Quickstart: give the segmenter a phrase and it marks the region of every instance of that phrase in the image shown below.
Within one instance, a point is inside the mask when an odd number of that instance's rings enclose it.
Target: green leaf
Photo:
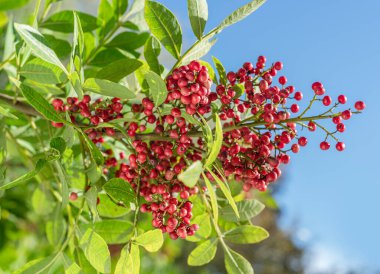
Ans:
[[[84,252],[86,258],[97,271],[104,273],[111,273],[111,262],[110,253],[108,247],[106,243],[97,233],[90,229],[87,229],[83,236],[81,237],[80,242],[80,247]]]
[[[193,32],[195,35],[199,40],[202,38],[204,29],[208,18],[208,8],[207,1],[205,0],[188,0],[188,12],[191,25]]]
[[[213,61],[218,72],[220,81],[221,84],[226,85],[227,81],[226,74],[226,72],[222,64],[216,57],[212,56]]]
[[[211,183],[205,174],[206,173],[202,173],[207,189],[207,193],[208,193],[210,197],[213,214],[214,220],[217,224],[218,218],[218,206],[216,194]]]
[[[96,222],[97,221],[100,219],[99,216],[97,209],[97,204],[98,192],[97,187],[93,186],[92,186],[85,192],[83,196],[86,202],[92,216],[92,220],[93,218]]]
[[[25,5],[30,1],[28,0],[20,0],[14,1],[4,0],[0,0],[0,10],[10,10],[19,8]]]
[[[45,216],[51,213],[54,209],[54,202],[49,191],[46,189],[42,187],[37,187],[34,191],[31,198],[31,202],[33,209],[38,215]]]
[[[263,228],[258,226],[247,225],[243,225],[235,228],[225,233],[225,239],[233,243],[240,244],[252,244],[260,242],[269,237],[269,233]]]
[[[126,57],[118,50],[113,48],[109,48],[109,49],[100,50],[90,62],[90,65],[95,66],[104,67],[118,60],[123,59]],[[108,76],[113,77],[113,73]],[[118,68],[119,70],[124,68],[125,67]]]
[[[60,256],[55,254],[54,254],[50,256],[45,258],[36,259],[27,263],[21,268],[14,272],[12,273],[15,274],[26,274],[47,273],[56,273],[58,265],[54,264]]]
[[[203,214],[195,217],[192,221],[194,223],[199,225],[199,230],[197,230],[193,236],[189,236],[185,239],[192,242],[197,242],[203,240],[208,239],[212,231],[211,223],[209,214],[205,213]]]
[[[12,118],[13,119],[17,119],[15,120],[19,119],[19,118],[11,113],[10,112],[9,110],[4,108],[1,105],[0,108],[0,115],[2,115],[6,117]]]
[[[42,23],[39,27],[65,33],[69,33],[73,32],[74,28],[74,16],[73,11],[69,10],[65,10],[54,14]],[[97,24],[97,18],[89,14],[84,13],[76,11],[79,17],[80,21],[82,27],[84,32],[89,32],[94,30],[98,27]]]
[[[42,159],[39,159],[36,164],[35,169],[10,182],[4,185],[0,186],[0,190],[3,190],[12,188],[20,185],[26,182],[36,176],[42,169],[45,165],[46,164],[46,160]]]
[[[216,29],[221,30],[227,27],[240,21],[252,13],[256,10],[267,1],[265,0],[255,0],[239,8],[232,13],[226,18],[222,21],[222,23]]]
[[[189,266],[200,266],[209,263],[215,256],[217,249],[217,243],[218,243],[217,239],[211,239],[203,242],[199,245],[189,254],[187,262]]]
[[[57,55],[59,58],[63,59],[70,55],[71,51],[71,47],[70,43],[65,40],[59,39],[58,40],[55,36],[51,35],[44,34],[44,36],[49,45],[54,51]]]
[[[103,188],[109,196],[117,202],[122,202],[126,205],[128,206],[130,202],[133,202],[135,198],[135,192],[130,184],[126,181],[122,179],[118,178],[113,178],[103,185]]]
[[[64,239],[66,230],[67,229],[67,225],[64,219],[60,214],[56,213],[54,219],[52,220],[48,220],[45,227],[46,233],[47,238],[50,244],[54,246],[59,246],[59,244],[61,244]]]
[[[211,40],[209,40],[206,39],[201,41],[189,51],[183,59],[182,58],[181,64],[190,62],[190,61],[199,59],[206,55],[211,49],[214,44],[215,44],[217,40],[215,39]]]
[[[137,49],[143,46],[147,40],[149,36],[149,33],[145,32],[141,33],[129,32],[124,32],[119,34],[115,37],[108,43],[104,46],[110,48],[119,48],[121,49],[129,52]]]
[[[77,274],[81,273],[82,274],[83,272],[81,268],[77,263],[72,261],[66,254],[61,254],[61,260],[63,263],[64,268],[65,270],[65,274]]]
[[[163,5],[157,2],[151,1],[149,0],[145,2],[145,9],[144,11],[145,19],[152,33],[164,46],[176,59],[179,59],[181,54],[182,40],[182,33],[181,28],[175,15]]]
[[[108,244],[121,244],[125,243],[129,241],[132,235],[133,226],[131,222],[123,220],[102,220],[104,221],[94,223],[93,226],[94,231],[100,235],[106,242]],[[93,225],[89,224],[88,227]]]
[[[239,212],[236,204],[234,200],[228,187],[225,182],[220,179],[216,174],[214,174],[210,168],[206,168],[213,177],[227,199],[237,218],[239,218]]]
[[[91,141],[87,135],[81,131],[78,132],[81,134],[85,141],[88,147],[92,158],[95,162],[98,165],[102,165],[104,162],[104,158],[101,152],[97,146]]]
[[[253,274],[254,272],[252,266],[249,261],[246,260],[243,256],[236,252],[230,249],[226,251],[225,252],[225,266],[228,273],[229,274]]]
[[[55,52],[49,47],[48,43],[41,33],[37,30],[27,25],[19,24],[15,23],[15,29],[31,50],[34,55],[46,61],[59,67],[67,74],[68,73],[65,67],[61,62]]]
[[[130,252],[128,252],[128,246],[126,246],[121,250],[121,254],[116,266],[114,274],[139,274],[140,272],[140,256],[139,247],[136,245],[132,244]]]
[[[236,204],[240,217],[240,218],[237,217],[232,208],[231,205],[226,206],[221,210],[221,214],[220,215],[224,220],[232,222],[245,221],[249,220],[256,216],[257,215],[264,209],[264,205],[258,201],[256,200],[245,200],[241,201],[236,203]]]
[[[202,161],[195,161],[184,171],[178,175],[178,178],[182,183],[191,188],[194,187],[199,180],[200,176],[203,171],[203,166],[201,162]]]
[[[35,91],[31,88],[23,84],[22,83],[20,87],[23,95],[30,104],[40,113],[47,119],[53,121],[66,123],[66,121],[55,111],[54,107],[45,100],[42,95]]]
[[[112,0],[112,5],[114,12],[116,18],[118,18],[122,15],[124,14],[128,7],[128,0]]]
[[[159,53],[160,55],[161,47],[159,41],[153,36],[151,36],[146,42],[144,48],[144,57],[150,68],[150,69],[159,75],[161,74],[161,67],[158,59]]]
[[[152,96],[155,106],[157,107],[164,103],[167,97],[167,90],[165,82],[162,79],[159,75],[152,71],[149,71],[145,73],[145,77],[147,82],[149,86],[150,94]]]
[[[138,236],[135,240],[136,244],[140,245],[145,248],[148,252],[154,252],[158,251],[161,247],[163,243],[163,238],[162,231],[159,229],[154,229],[156,230],[151,230],[144,233]]]
[[[73,45],[71,61],[71,69],[75,68],[78,73],[82,74],[81,69],[82,71],[82,65],[81,63],[83,58],[84,46],[85,46],[83,29],[82,28],[78,14],[74,11],[74,26],[73,41]]]
[[[81,81],[79,75],[76,71],[73,71],[70,75],[70,79],[72,86],[74,90],[78,96],[78,98],[80,101],[83,97],[83,92],[81,84]]]
[[[26,63],[20,70],[19,73],[24,77],[31,80],[44,84],[56,84],[64,82],[68,78],[62,70],[62,69],[57,66],[38,58],[36,58]]]
[[[61,155],[63,154],[66,149],[66,144],[65,140],[61,137],[54,137],[50,142],[50,147],[51,147],[59,151]]]
[[[210,167],[214,162],[217,158],[220,152],[222,146],[223,138],[223,133],[221,121],[218,114],[216,114],[215,117],[215,137],[211,150],[205,163],[205,167]]]
[[[123,78],[127,76],[135,71],[143,65],[144,64],[140,61],[136,59],[132,59],[124,57],[124,58],[111,63],[109,63],[104,67],[97,73],[97,78],[99,78],[109,80],[114,82],[118,82]]]
[[[100,194],[98,195],[100,203],[97,206],[98,214],[103,217],[110,218],[118,218],[126,215],[130,210],[129,208],[118,205],[114,202],[111,199],[108,195],[104,194]]]
[[[126,87],[120,84],[106,80],[99,79],[93,78],[88,78],[83,85],[83,90],[88,91],[100,94],[106,96],[117,97],[123,99],[132,99],[136,97],[135,93],[130,90]]]

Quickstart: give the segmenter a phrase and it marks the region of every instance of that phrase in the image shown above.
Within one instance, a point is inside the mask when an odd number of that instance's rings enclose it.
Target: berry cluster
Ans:
[[[182,238],[193,235],[198,228],[197,224],[191,224],[192,206],[189,197],[199,192],[198,186],[191,188],[186,186],[178,179],[178,175],[194,162],[203,159],[207,153],[205,143],[200,124],[195,124],[195,120],[209,121],[218,115],[223,124],[223,141],[218,160],[223,169],[224,175],[215,170],[215,174],[232,178],[242,183],[244,192],[254,188],[264,192],[268,185],[276,181],[281,175],[280,164],[288,164],[290,160],[289,152],[296,153],[308,143],[307,137],[298,135],[298,128],[305,128],[312,132],[319,128],[327,135],[320,145],[322,150],[330,149],[329,138],[335,139],[337,151],[343,151],[346,145],[337,138],[337,134],[345,131],[344,121],[365,108],[365,104],[361,100],[355,103],[355,110],[346,109],[341,112],[335,111],[338,106],[346,104],[347,97],[339,94],[336,104],[325,92],[324,86],[318,82],[312,84],[313,97],[307,107],[301,112],[299,102],[305,97],[291,85],[287,85],[287,78],[283,76],[278,77],[278,85],[274,78],[283,67],[282,62],[276,62],[266,69],[266,57],[260,56],[255,65],[247,62],[236,72],[229,72],[215,88],[215,92],[211,92],[212,83],[207,68],[197,61],[175,69],[167,78],[167,97],[163,106],[156,107],[149,97],[144,98],[140,104],[131,104],[127,101],[123,102],[119,99],[104,100],[98,99],[91,103],[91,98],[87,95],[80,101],[76,98],[69,97],[66,104],[60,99],[54,99],[52,103],[57,112],[66,112],[70,115],[72,122],[86,127],[85,132],[94,143],[104,143],[104,135],[118,139],[130,136],[130,141],[124,143],[131,153],[127,156],[122,151],[117,158],[111,149],[103,149],[105,160],[104,174],[110,178],[117,177],[128,181],[134,189],[145,201],[140,206],[141,212],[149,212],[153,215],[152,225],[168,233],[172,239]],[[133,114],[132,122],[123,122],[124,133],[116,132],[113,128],[101,127],[101,123],[124,117],[127,114]],[[304,116],[313,104],[319,101],[328,109],[318,116]],[[324,119],[331,120],[336,130],[330,131],[317,121]],[[212,182],[216,179],[206,171],[206,175]],[[60,127],[64,124],[52,123],[56,127]]]

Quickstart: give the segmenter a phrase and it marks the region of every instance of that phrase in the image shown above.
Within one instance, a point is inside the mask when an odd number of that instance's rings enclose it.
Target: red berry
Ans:
[[[300,109],[298,105],[296,104],[291,105],[291,108],[290,108],[293,113],[297,113],[299,110]]]
[[[280,76],[278,80],[281,85],[285,85],[287,81],[287,78],[284,76]]]
[[[331,104],[332,100],[330,96],[326,96],[322,99],[323,105],[328,106]]]
[[[351,118],[352,114],[350,110],[346,110],[344,111],[343,111],[341,115],[342,119],[347,120],[349,120]]]
[[[77,193],[73,192],[71,192],[69,198],[72,202],[73,201],[77,200],[78,197]]]
[[[300,137],[298,141],[298,144],[301,146],[306,146],[308,141],[306,137]]]
[[[282,62],[278,61],[274,64],[274,68],[277,70],[280,70],[284,67],[283,66]]]
[[[342,142],[338,142],[336,145],[336,149],[339,151],[343,151],[345,148],[345,144]]]
[[[330,144],[326,141],[324,141],[320,143],[320,146],[321,150],[328,150],[330,148]]]
[[[355,104],[355,110],[356,108],[359,112],[360,111],[364,110],[366,106],[364,102],[362,101],[357,101]]]
[[[299,92],[299,91],[295,93],[294,96],[295,100],[299,101],[302,100],[303,96],[302,92]]]
[[[344,95],[339,95],[338,98],[338,102],[342,104],[345,104],[347,101],[347,97]]]

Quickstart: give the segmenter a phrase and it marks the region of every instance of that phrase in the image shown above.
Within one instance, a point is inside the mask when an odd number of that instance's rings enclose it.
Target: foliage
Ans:
[[[175,15],[161,3],[149,0],[117,1],[100,0],[97,16],[77,11],[57,10],[59,0],[48,0],[43,7],[38,0],[30,24],[13,21],[11,16],[7,17],[8,24],[0,27],[2,52],[0,66],[0,197],[3,219],[25,220],[25,207],[33,207],[33,218],[46,222],[45,231],[36,231],[43,239],[36,248],[42,247],[43,257],[32,258],[15,273],[140,273],[141,257],[170,245],[166,232],[174,240],[179,237],[193,244],[193,250],[188,254],[187,263],[191,266],[202,266],[211,262],[220,248],[224,256],[225,269],[229,273],[253,273],[252,263],[238,253],[236,245],[256,244],[270,236],[265,229],[251,222],[265,207],[257,199],[246,199],[254,189],[263,191],[281,175],[279,164],[290,162],[284,146],[296,137],[295,124],[312,123],[325,131],[327,137],[335,138],[334,134],[312,121],[340,117],[350,119],[351,111],[333,113],[334,108],[318,116],[303,117],[323,88],[322,84],[313,87],[316,94],[308,108],[295,118],[274,119],[269,117],[266,100],[287,111],[296,107],[286,108],[286,99],[292,91],[287,87],[279,99],[258,97],[267,91],[272,82],[269,74],[281,70],[282,64],[278,62],[265,71],[265,58],[260,56],[255,68],[248,62],[236,73],[227,73],[220,61],[213,56],[215,69],[205,61],[196,61],[209,53],[221,31],[247,17],[261,6],[266,0],[254,0],[234,11],[218,25],[207,32],[208,8],[206,0],[188,0],[189,22],[196,38],[196,42],[184,51],[181,26]],[[32,192],[30,203],[17,205],[12,196],[19,191]],[[164,68],[160,54],[163,48],[173,57],[173,68]],[[21,7],[29,1],[8,1],[0,10],[9,10]],[[276,125],[284,128],[282,140],[271,140],[270,130],[276,130]],[[144,18],[148,30],[140,29],[139,19]],[[364,102],[355,106],[358,112],[364,108]],[[240,103],[241,98],[255,102],[246,104]],[[11,256],[19,266],[25,262]],[[218,92],[210,92],[214,83]],[[294,152],[299,148],[298,144],[290,149]],[[242,113],[242,118],[230,111]],[[339,141],[339,151],[345,145]],[[11,265],[0,260],[0,265]],[[12,245],[5,243],[7,251]]]

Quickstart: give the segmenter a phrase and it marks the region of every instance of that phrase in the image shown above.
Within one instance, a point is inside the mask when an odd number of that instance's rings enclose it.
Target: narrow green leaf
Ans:
[[[52,15],[46,20],[39,25],[39,27],[61,32],[65,33],[69,33],[73,32],[74,28],[74,16],[73,11],[69,10],[64,10],[66,11],[61,11]],[[80,20],[80,22],[84,32],[89,32],[94,30],[98,27],[97,24],[97,18],[89,14],[85,13],[76,11]]]
[[[12,188],[22,184],[26,182],[36,176],[42,169],[45,165],[46,164],[46,160],[42,159],[39,159],[36,164],[35,169],[10,182],[4,185],[0,186],[0,190],[3,190]]]
[[[98,165],[102,165],[104,162],[104,158],[101,152],[97,146],[91,141],[87,135],[81,131],[78,132],[83,136],[88,147],[92,158],[95,162]]]
[[[199,241],[208,239],[212,231],[212,228],[209,214],[205,213],[203,214],[195,217],[192,222],[199,225],[199,230],[197,230],[193,236],[189,236],[185,239],[192,242],[197,242]]]
[[[128,246],[126,246],[121,250],[121,254],[116,266],[114,274],[139,274],[140,272],[140,256],[139,247],[136,245],[132,244],[130,252],[128,252]]]
[[[240,21],[255,11],[262,5],[267,1],[265,0],[255,0],[239,8],[232,13],[226,18],[222,21],[222,23],[216,28],[220,30],[221,30],[227,27]]]
[[[15,23],[14,25],[16,30],[21,37],[29,47],[34,55],[46,61],[59,67],[68,75],[68,73],[65,67],[61,62],[55,52],[49,47],[48,43],[41,33],[37,30],[27,25],[19,24]]]
[[[46,233],[47,238],[50,244],[54,246],[58,246],[64,240],[65,234],[67,227],[67,225],[63,217],[58,213],[56,213],[54,219],[52,220],[48,220],[45,227]],[[57,212],[60,212],[59,208]]]
[[[110,49],[105,49],[98,52],[95,56],[90,62],[90,65],[95,66],[104,67],[112,63],[121,59],[124,59],[125,57],[118,49],[112,48],[108,48]],[[109,76],[113,77],[113,73],[112,72]],[[121,79],[120,77],[120,79],[116,79],[115,83],[116,82]],[[123,67],[119,68],[119,70],[125,68]]]
[[[126,205],[128,206],[130,202],[133,202],[135,198],[135,192],[130,184],[126,181],[122,179],[118,178],[113,178],[103,185],[103,188],[109,196],[117,202],[122,202]]]
[[[90,229],[87,229],[83,236],[81,237],[80,242],[80,247],[84,252],[87,259],[96,270],[103,273],[111,273],[111,262],[110,253],[108,247],[106,243],[97,233]]]
[[[215,256],[217,249],[217,243],[218,243],[217,239],[211,239],[203,242],[199,245],[189,254],[187,262],[189,266],[200,266],[209,263]]]
[[[234,211],[230,205],[223,207],[223,208],[220,215],[224,220],[232,222],[245,221],[249,220],[256,216],[263,210],[265,206],[260,202],[256,200],[245,200],[241,201],[236,203],[236,204],[240,217],[240,218],[237,217]]]
[[[213,144],[211,150],[205,163],[205,167],[210,167],[214,162],[217,158],[220,152],[222,146],[223,138],[223,131],[221,121],[218,114],[216,114],[215,117],[215,136]]]
[[[160,55],[161,47],[159,41],[153,36],[151,36],[146,42],[144,48],[144,57],[150,68],[150,69],[159,75],[161,74],[161,67],[158,59],[159,53]]]
[[[18,120],[19,118],[11,113],[10,112],[9,110],[4,108],[1,105],[0,108],[0,115],[4,115],[3,116]]]
[[[20,87],[23,95],[30,104],[40,113],[47,119],[53,121],[66,123],[66,121],[55,111],[54,107],[45,100],[42,95],[35,91],[31,88],[23,84],[22,83]]]
[[[210,168],[207,168],[208,171],[213,177],[227,199],[229,203],[229,204],[238,218],[240,217],[239,214],[239,212],[236,204],[234,200],[228,187],[225,182],[223,182],[215,173],[214,174]]]
[[[224,85],[226,85],[227,81],[226,74],[226,72],[222,64],[217,58],[213,56],[212,58],[219,75],[220,83]]]
[[[216,43],[217,39],[209,40],[205,39],[200,42],[190,50],[182,60],[181,64],[190,62],[190,61],[199,59],[205,56],[211,50],[212,46]]]
[[[145,19],[152,33],[164,46],[176,59],[179,59],[181,54],[182,40],[182,33],[181,28],[175,15],[163,5],[157,2],[151,1],[149,0],[145,2],[145,9],[144,11]]]
[[[208,8],[207,1],[205,0],[188,0],[188,12],[191,25],[193,32],[195,35],[199,40],[202,38],[204,29],[208,18]]]
[[[157,107],[164,103],[167,97],[167,90],[165,82],[162,79],[159,75],[152,71],[148,71],[145,75],[146,80],[149,86],[150,94],[152,96],[155,106]]]
[[[72,86],[74,90],[78,96],[78,98],[80,101],[83,97],[83,92],[81,84],[81,82],[79,74],[75,71],[73,71],[70,75],[70,79]]]
[[[24,77],[31,80],[44,84],[56,84],[64,82],[68,78],[62,70],[62,69],[55,65],[38,58],[36,58],[26,63],[20,70],[19,73]]]
[[[100,220],[99,215],[97,208],[98,191],[96,187],[94,186],[93,186],[85,192],[83,197],[84,197],[93,219],[96,221]]]
[[[128,0],[112,0],[112,5],[114,12],[115,17],[118,18],[122,15],[124,14],[128,7]]]
[[[106,96],[117,97],[123,99],[132,99],[136,97],[135,93],[130,90],[126,87],[120,84],[116,83],[107,80],[92,78],[88,78],[83,85],[83,90],[88,91],[100,94]]]
[[[15,274],[27,274],[46,273],[54,273],[57,269],[58,265],[56,264],[57,260],[60,256],[55,254],[51,255],[51,256],[34,260],[27,263],[21,268],[14,272],[12,273]]]
[[[225,233],[225,239],[233,243],[240,244],[252,244],[260,242],[264,240],[269,237],[269,233],[263,228],[258,226],[247,225],[243,225],[235,228]]]
[[[154,229],[156,230],[151,230],[144,233],[138,236],[135,240],[136,244],[140,245],[145,248],[148,252],[154,252],[158,251],[161,247],[163,243],[163,238],[162,231],[159,229]]]
[[[184,171],[178,175],[178,178],[182,183],[191,188],[194,187],[199,180],[200,176],[203,171],[203,166],[201,162],[202,161],[195,161]]]
[[[149,33],[145,32],[141,33],[129,32],[123,32],[114,37],[110,42],[105,45],[105,47],[112,48],[119,48],[128,52],[133,51],[143,46],[149,37]]]
[[[211,183],[205,174],[206,173],[202,173],[207,189],[207,193],[208,193],[210,197],[213,214],[214,220],[217,224],[218,218],[218,206],[216,194],[213,187]]]
[[[65,270],[65,274],[82,274],[83,272],[77,263],[72,261],[67,255],[62,253],[61,256],[61,260],[63,263],[64,268]]]
[[[228,273],[229,274],[253,274],[254,272],[252,266],[249,261],[246,260],[243,256],[236,252],[230,249],[227,252],[225,249],[225,266]]]
[[[97,73],[97,78],[99,78],[109,80],[114,82],[118,82],[123,78],[127,76],[135,71],[143,65],[143,64],[140,60],[128,58],[124,57],[125,58],[109,63],[104,67]]]
[[[78,74],[82,75],[82,64],[84,48],[85,44],[84,39],[84,35],[83,31],[78,14],[74,11],[74,23],[73,44],[72,49],[71,64],[71,68],[72,72],[75,68]]]

